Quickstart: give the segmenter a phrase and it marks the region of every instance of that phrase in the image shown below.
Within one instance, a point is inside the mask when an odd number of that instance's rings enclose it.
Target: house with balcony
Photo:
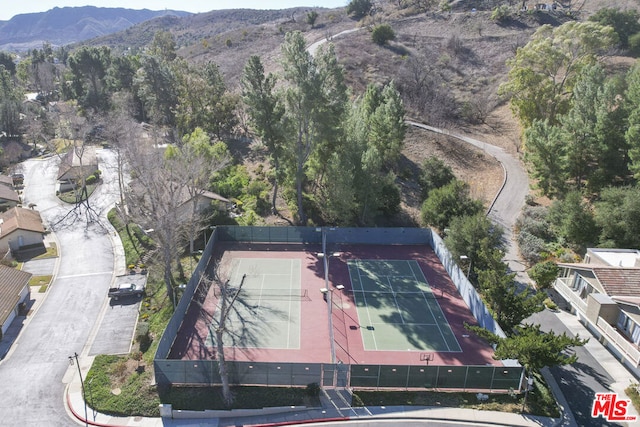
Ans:
[[[560,273],[554,284],[554,288],[566,301],[569,308],[600,342],[616,355],[629,369],[640,376],[640,250],[589,248],[582,262],[578,263],[559,263]]]

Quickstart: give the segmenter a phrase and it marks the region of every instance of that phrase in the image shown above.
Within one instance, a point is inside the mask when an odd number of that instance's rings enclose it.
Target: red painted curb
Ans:
[[[125,426],[120,426],[108,424],[104,424],[91,421],[84,418],[79,414],[75,411],[71,404],[70,400],[69,393],[67,393],[67,406],[75,418],[80,421],[86,424],[98,427],[127,427]]]

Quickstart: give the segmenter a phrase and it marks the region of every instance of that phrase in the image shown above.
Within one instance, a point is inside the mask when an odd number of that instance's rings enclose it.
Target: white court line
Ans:
[[[414,276],[415,281],[419,283],[424,283],[429,287],[431,294],[435,296],[431,287],[419,266],[416,260],[407,260],[410,268]],[[431,305],[426,297],[423,292],[422,297],[426,303],[438,329],[441,335],[443,341],[447,347],[448,351],[451,352],[452,350],[447,341],[442,330],[440,323],[437,319],[436,315],[431,307]],[[447,327],[450,329],[450,325],[446,319],[438,301],[434,299],[438,307],[440,313]],[[420,274],[424,280],[424,282],[420,282],[416,274],[416,270],[414,270],[413,265],[416,265]],[[461,348],[458,342],[458,349],[462,349]]]
[[[389,287],[393,296],[397,311],[402,321],[402,324],[405,324],[404,318],[403,316],[396,297],[396,293],[395,290],[391,284],[390,276],[386,276]]]
[[[367,302],[366,301],[366,297],[364,296],[364,292],[362,292],[362,297],[364,301],[366,310],[367,311],[367,315],[369,319],[369,323],[372,324],[371,318]],[[358,260],[356,260],[357,269],[360,282],[361,284],[362,282],[362,278],[360,274],[360,268],[359,270]],[[375,350],[378,350],[377,342],[375,337],[375,333],[372,334]],[[356,298],[354,292],[354,299]]]
[[[287,348],[291,347],[290,346],[291,326],[291,318],[292,304],[293,300],[290,300],[289,303],[288,312],[287,333]],[[293,268],[293,262],[291,259],[290,263],[289,284],[289,288],[290,292],[292,292],[292,288]]]

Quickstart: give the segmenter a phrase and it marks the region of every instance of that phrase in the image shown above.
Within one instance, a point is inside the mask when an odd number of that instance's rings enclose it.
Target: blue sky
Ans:
[[[246,8],[257,9],[281,9],[299,6],[315,6],[332,8],[345,6],[349,0],[212,0],[92,0],[14,0],[4,0],[0,12],[0,20],[8,20],[17,14],[43,12],[56,7],[72,6],[73,7],[89,5],[101,7],[123,7],[133,9],[145,9],[158,10],[169,9],[186,11],[196,13],[206,12],[216,9]]]

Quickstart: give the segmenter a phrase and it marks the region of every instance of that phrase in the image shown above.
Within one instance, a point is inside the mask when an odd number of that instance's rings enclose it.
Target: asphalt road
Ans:
[[[55,233],[58,241],[60,257],[58,274],[41,305],[13,347],[10,354],[0,365],[0,383],[4,389],[0,403],[1,425],[6,426],[64,426],[75,425],[66,412],[63,402],[64,386],[77,371],[77,367],[69,365],[69,357],[75,353],[82,354],[93,329],[97,325],[113,275],[114,267],[113,249],[108,231],[95,214],[84,211],[74,213],[55,196],[54,186],[57,172],[57,157],[44,160],[29,160],[22,165],[25,180],[24,203],[35,203],[45,222]],[[97,213],[103,213],[114,200],[112,185],[98,191],[92,202]],[[102,173],[106,182],[114,181],[108,169]]]
[[[448,135],[468,143],[486,152],[500,162],[503,167],[505,178],[504,185],[488,210],[488,216],[504,229],[506,252],[504,260],[512,271],[517,273],[517,280],[523,284],[527,284],[529,280],[525,272],[525,266],[520,259],[519,252],[513,231],[515,223],[524,205],[525,197],[529,191],[529,181],[528,176],[519,159],[506,152],[501,148],[470,137],[443,129],[407,120],[407,124],[433,132]]]
[[[619,426],[624,424],[606,422],[603,418],[594,419],[590,416],[592,405],[596,392],[609,392],[611,384],[615,381],[592,355],[584,347],[577,347],[574,352],[578,357],[578,361],[572,365],[554,367],[550,369],[568,403],[577,426]],[[540,324],[543,331],[553,331],[557,334],[565,333],[571,337],[574,333],[565,327],[554,313],[548,310],[532,315],[526,322]],[[596,339],[590,336],[585,338]]]

